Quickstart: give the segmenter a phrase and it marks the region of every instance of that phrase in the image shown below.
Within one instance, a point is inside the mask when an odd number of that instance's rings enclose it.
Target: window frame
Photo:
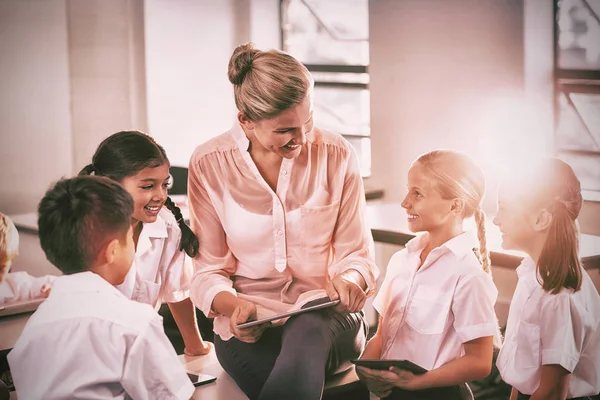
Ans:
[[[561,68],[559,62],[560,58],[559,35],[560,30],[559,23],[560,0],[553,0],[553,7],[553,114],[554,116],[553,127],[554,152],[557,157],[561,154],[588,156],[598,157],[600,162],[600,150],[568,149],[559,148],[558,141],[561,113],[560,97],[564,94],[571,107],[590,135],[593,141],[600,147],[600,143],[594,137],[581,114],[569,96],[571,93],[594,94],[600,95],[600,69],[596,70],[590,69],[577,69]],[[595,190],[586,188],[582,188],[584,199],[588,199],[596,201],[600,201],[600,190]],[[600,18],[586,0],[580,0],[588,9],[596,21],[600,24]]]
[[[354,64],[350,65],[332,64],[311,64],[303,63],[310,73],[340,73],[369,74],[369,65],[362,65]],[[319,79],[315,78],[314,83],[315,87],[329,88],[350,89],[366,90],[370,92],[369,83],[354,82],[332,81]],[[284,51],[288,51],[286,44],[287,7],[292,0],[280,0],[279,7],[280,48]],[[364,41],[361,39],[339,39],[327,26],[319,17],[317,13],[312,8],[305,0],[296,0],[302,2],[322,28],[331,36],[342,41]],[[364,133],[358,132],[350,134],[346,133],[340,134],[347,139],[371,139],[370,128],[368,133]],[[363,174],[363,178],[368,178],[372,172],[367,174]],[[372,151],[369,157],[370,163],[372,159]],[[371,121],[369,115],[369,126]]]

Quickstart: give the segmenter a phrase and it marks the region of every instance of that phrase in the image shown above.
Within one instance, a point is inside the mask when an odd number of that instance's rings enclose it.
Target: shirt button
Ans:
[[[277,234],[280,236],[284,233],[280,230],[276,232],[278,233]]]
[[[287,170],[283,170],[282,173],[283,175],[287,175]]]

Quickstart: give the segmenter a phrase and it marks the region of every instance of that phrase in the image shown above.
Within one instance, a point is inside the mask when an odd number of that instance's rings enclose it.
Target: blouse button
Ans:
[[[284,233],[280,230],[276,232],[278,233],[277,234],[280,236]]]
[[[283,175],[287,175],[287,170],[283,170],[282,173]]]

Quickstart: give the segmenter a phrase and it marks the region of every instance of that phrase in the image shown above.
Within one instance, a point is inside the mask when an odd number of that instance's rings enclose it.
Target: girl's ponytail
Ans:
[[[566,202],[559,199],[555,199],[554,205],[550,207],[553,215],[552,221],[548,230],[548,235],[540,256],[537,267],[541,285],[543,286],[544,290],[553,294],[559,293],[562,288],[569,288],[577,291],[581,288],[582,280],[582,268],[578,253],[579,247],[578,232],[576,220],[570,213],[569,205]]]
[[[182,237],[179,245],[179,249],[186,252],[190,257],[194,258],[198,254],[199,250],[199,241],[197,237],[191,229],[185,222],[179,207],[178,208],[169,196],[165,202],[165,206],[171,211],[175,218],[181,231]]]

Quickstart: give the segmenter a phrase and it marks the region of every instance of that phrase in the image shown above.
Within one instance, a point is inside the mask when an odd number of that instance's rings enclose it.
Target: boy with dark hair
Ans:
[[[189,399],[195,390],[163,331],[161,319],[151,306],[129,300],[113,286],[122,283],[132,264],[134,248],[131,220],[133,202],[129,194],[117,183],[106,178],[91,176],[83,176],[60,181],[48,191],[40,203],[38,225],[41,245],[48,259],[65,274],[57,279],[48,298],[29,319],[22,334],[8,358],[17,394],[21,398],[82,398]]]

